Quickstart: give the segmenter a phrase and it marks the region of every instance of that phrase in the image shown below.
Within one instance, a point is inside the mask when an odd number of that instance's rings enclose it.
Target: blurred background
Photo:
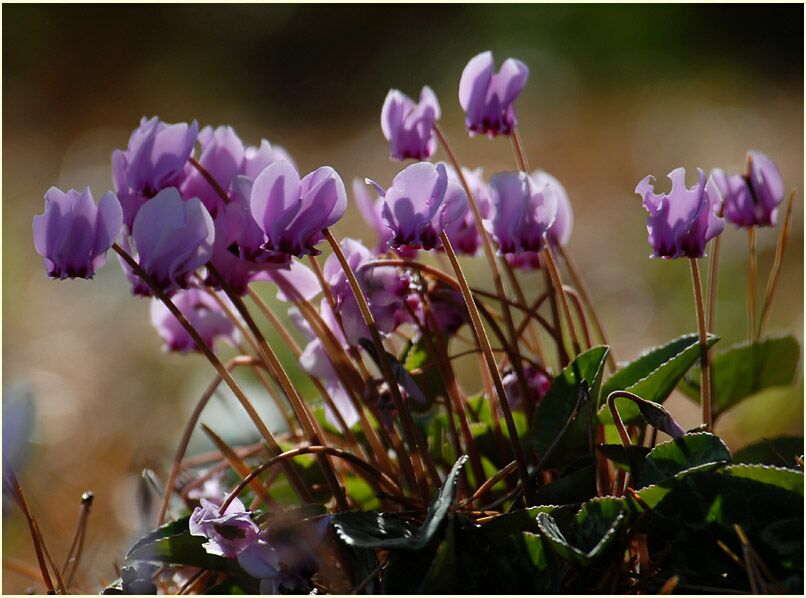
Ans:
[[[114,567],[138,531],[137,490],[140,471],[147,466],[164,473],[190,409],[213,373],[201,357],[166,355],[149,323],[148,302],[131,296],[114,258],[93,281],[48,281],[31,241],[31,221],[48,186],[92,188],[97,200],[111,186],[110,153],[125,144],[142,115],[233,127],[252,145],[264,137],[288,149],[304,173],[324,163],[336,167],[349,187],[353,177],[370,177],[387,185],[402,164],[391,162],[379,125],[380,107],[390,86],[415,97],[424,83],[435,89],[443,108],[442,126],[464,164],[490,173],[515,167],[507,139],[467,138],[457,98],[459,76],[468,59],[485,49],[526,61],[532,76],[516,107],[530,163],[551,172],[566,186],[576,214],[571,250],[597,303],[619,359],[632,359],[644,348],[696,330],[688,263],[648,260],[644,212],[633,187],[648,173],[660,179],[676,166],[697,167],[741,171],[748,147],[764,151],[778,164],[788,187],[803,189],[803,6],[782,6],[512,6],[113,6],[3,5],[3,402],[21,413],[5,433],[17,436],[19,477],[52,552],[61,562],[71,539],[83,490],[96,493],[81,574],[88,593],[114,578]],[[748,402],[720,423],[719,431],[735,449],[761,437],[803,431],[803,391],[776,393]],[[723,242],[717,324],[722,346],[742,339],[745,333],[746,235],[728,227]],[[803,191],[796,202],[792,235],[769,330],[803,334]],[[24,521],[15,507],[3,504],[3,555],[35,565]],[[218,403],[203,420],[234,438],[250,429]],[[778,229],[759,232],[761,287],[766,283]],[[335,229],[338,234],[374,240],[354,209]],[[3,592],[24,592],[33,582],[17,569],[3,568]],[[668,404],[683,425],[697,425],[696,408],[677,395]],[[465,262],[470,277],[479,285],[490,285],[483,259]]]

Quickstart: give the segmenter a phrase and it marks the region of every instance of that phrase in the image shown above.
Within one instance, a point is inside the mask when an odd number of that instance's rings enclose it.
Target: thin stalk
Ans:
[[[606,333],[596,310],[593,302],[582,279],[569,254],[562,245],[558,245],[557,249],[565,265],[573,285],[577,290],[584,305],[591,318],[594,327],[596,332],[603,344],[610,347],[607,357],[607,361],[611,371],[615,371],[617,364],[613,351],[612,346]]]
[[[706,328],[708,332],[714,332],[715,328],[717,287],[718,287],[718,273],[721,239],[721,235],[717,235],[712,244],[711,257],[710,256],[708,275],[708,292],[707,311]]]
[[[587,348],[590,349],[593,345],[593,343],[582,303],[578,293],[572,288],[567,285],[563,285],[563,290],[566,295],[571,298],[573,304],[577,315],[577,319],[581,325]]]
[[[515,459],[518,465],[519,476],[527,495],[527,499],[531,499],[531,489],[526,461],[518,436],[513,416],[487,335],[482,324],[478,308],[460,266],[447,234],[441,230],[441,239],[460,286],[478,342],[483,352],[489,372],[495,386],[501,408],[506,422]]]
[[[700,391],[702,407],[702,420],[706,431],[710,432],[712,428],[711,382],[709,362],[709,354],[700,276],[699,266],[696,258],[690,258],[690,263],[697,316],[701,357],[701,378]]]
[[[87,523],[89,517],[94,496],[92,492],[84,492],[81,498],[81,507],[78,521],[72,542],[62,568],[62,574],[66,581],[66,587],[71,587],[73,579],[77,570],[83,550],[83,546]]]
[[[553,327],[557,331],[554,339],[558,355],[559,367],[559,371],[569,363],[569,357],[565,345],[557,298],[558,292],[548,268],[543,268],[543,272],[545,285],[549,292],[550,309],[552,316]]]
[[[793,204],[796,193],[794,188],[790,193],[788,200],[786,214],[785,218],[778,241],[773,265],[768,278],[765,294],[765,298],[763,306],[756,338],[761,338],[769,318],[780,274],[789,235],[791,228]]]
[[[556,293],[560,300],[560,304],[567,322],[569,334],[570,335],[575,356],[581,352],[567,295],[555,261],[550,243],[546,243],[543,253],[545,259],[543,260],[550,277]]]
[[[748,234],[748,275],[747,298],[748,340],[753,342],[756,328],[755,324],[756,304],[757,255],[756,254],[756,235],[754,226],[750,226],[747,230]]]
[[[512,143],[513,149],[519,169],[524,172],[529,174],[530,170],[522,139],[516,127],[515,126],[510,136]]]
[[[277,454],[281,452],[279,445],[271,432],[262,420],[243,391],[223,364],[203,340],[196,329],[191,325],[182,313],[165,293],[131,256],[115,242],[111,247],[152,290],[157,298],[162,302],[193,339],[197,347],[204,355],[235,395],[267,443],[271,451]],[[292,466],[287,466],[286,472],[292,485],[304,502],[311,502],[312,498],[305,485],[298,473]]]
[[[323,435],[316,421],[274,352],[271,348],[240,297],[235,293],[227,282],[212,264],[208,264],[207,268],[235,306],[237,310],[258,342],[261,358],[273,372],[300,423],[305,434],[309,441],[314,444],[319,443]],[[319,461],[326,481],[340,509],[345,510],[347,506],[346,496],[330,460],[324,455]]]
[[[231,492],[227,494],[227,498],[220,507],[219,512],[223,513],[235,498],[258,476],[272,467],[298,456],[308,454],[323,454],[332,456],[342,459],[355,466],[356,472],[362,472],[367,480],[381,492],[383,485],[394,494],[401,494],[402,491],[397,483],[389,476],[357,457],[347,452],[333,447],[319,446],[308,446],[289,450],[273,457],[268,461],[258,466],[240,481]]]
[[[506,293],[500,268],[491,238],[483,223],[483,218],[477,201],[463,173],[460,165],[450,145],[439,127],[435,123],[434,130],[443,149],[446,153],[467,196],[468,202],[474,217],[476,228],[482,241],[483,248],[492,274],[496,290],[500,298],[507,328],[513,352],[519,353],[519,345],[513,318],[509,305],[506,301]],[[519,380],[525,382],[519,358],[515,365]]]
[[[339,262],[352,289],[363,318],[370,332],[378,357],[378,361],[399,415],[410,447],[418,454],[421,466],[425,469],[433,485],[438,487],[441,483],[426,443],[416,428],[407,407],[403,401],[400,391],[375,321],[357,278],[339,244],[329,229],[324,229],[323,232]],[[428,500],[430,493],[427,480],[422,479],[420,489],[424,499]],[[412,464],[417,464],[417,460],[412,459]]]

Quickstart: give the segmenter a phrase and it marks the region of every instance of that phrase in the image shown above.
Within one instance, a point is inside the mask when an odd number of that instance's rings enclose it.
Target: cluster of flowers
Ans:
[[[164,304],[169,296],[211,349],[217,338],[239,343],[230,298],[247,294],[253,281],[274,281],[281,300],[309,302],[322,292],[318,315],[343,348],[357,351],[370,334],[348,277],[335,253],[328,257],[319,273],[298,259],[317,255],[329,228],[342,217],[349,203],[345,186],[337,171],[325,165],[302,177],[286,151],[263,140],[259,146],[246,146],[230,126],[200,128],[196,122],[172,124],[144,118],[124,149],[112,153],[114,192],[105,193],[97,207],[89,190],[64,192],[52,187],[45,195],[45,212],[33,219],[34,243],[50,278],[92,278],[113,247],[136,295],[152,296],[152,320],[168,350],[185,352],[200,349]],[[482,172],[429,161],[444,140],[437,125],[442,111],[433,90],[424,86],[418,103],[397,90],[390,91],[382,107],[381,126],[393,159],[417,161],[402,170],[387,187],[369,179],[353,181],[354,201],[378,238],[372,249],[355,239],[343,239],[339,249],[357,278],[380,333],[390,335],[406,323],[449,339],[467,320],[467,307],[458,291],[437,284],[423,288],[404,264],[420,251],[443,251],[443,231],[457,253],[472,257],[481,251],[486,232],[513,269],[540,269],[543,249],[568,244],[574,223],[569,197],[560,182],[545,172],[500,172],[485,180]],[[647,225],[654,257],[702,257],[707,242],[723,231],[723,217],[741,227],[774,225],[784,186],[775,165],[761,153],[750,152],[746,175],[699,171],[699,182],[687,189],[682,167],[669,174],[673,186],[669,194],[656,194],[649,176],[636,187],[649,214]],[[464,69],[458,91],[470,135],[514,135],[517,123],[514,103],[528,80],[529,69],[519,60],[507,59],[497,72],[490,51],[475,56]],[[243,568],[269,584],[285,583],[277,551],[237,498],[222,514],[217,505],[204,501],[191,517],[191,532],[208,538],[207,551],[240,560]],[[309,339],[300,357],[300,366],[323,383],[345,423],[351,426],[358,417],[319,335],[294,307],[289,313]],[[527,390],[539,401],[551,383],[544,367],[526,367],[521,385],[514,370],[503,378],[511,407],[520,408]],[[139,265],[149,280],[137,275],[126,258]],[[395,266],[372,263],[394,257]],[[475,210],[484,222],[477,227]]]

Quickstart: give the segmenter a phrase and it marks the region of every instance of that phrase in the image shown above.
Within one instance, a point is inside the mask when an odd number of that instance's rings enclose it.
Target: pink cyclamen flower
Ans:
[[[189,276],[210,260],[215,234],[212,218],[198,198],[184,200],[176,188],[169,188],[160,192],[140,209],[133,224],[132,239],[139,264],[165,292],[170,294],[181,288],[187,288]]]
[[[123,207],[124,221],[130,231],[138,211],[143,204],[163,189],[180,185],[185,177],[185,168],[188,160],[192,153],[198,132],[198,125],[195,120],[189,125],[185,123],[167,124],[154,117],[150,119],[143,117],[139,126],[131,135],[126,150],[115,150],[112,155],[113,178],[116,191]]]
[[[199,506],[194,510],[189,520],[189,530],[191,535],[204,537],[208,539],[203,545],[207,553],[230,558],[235,558],[257,541],[260,530],[256,523],[252,520],[251,514],[237,497],[231,502],[223,514],[219,514],[220,505],[201,497]]]
[[[784,197],[784,186],[780,173],[774,163],[765,155],[759,152],[749,151],[747,158],[750,175],[746,177],[739,174],[727,175],[722,169],[714,169],[711,174],[724,200],[724,217],[738,227],[765,226],[772,226],[776,225],[778,208]]]
[[[122,225],[122,209],[114,193],[106,192],[97,207],[88,187],[81,192],[72,189],[66,192],[52,186],[45,194],[45,212],[33,217],[33,236],[35,249],[44,259],[45,268],[48,276],[55,279],[76,278],[92,279],[94,272],[106,262],[106,253],[120,233]]]
[[[647,220],[648,240],[653,250],[652,257],[673,258],[683,257],[698,258],[704,255],[707,242],[722,232],[725,220],[718,215],[722,201],[722,197],[713,178],[707,178],[702,170],[698,168],[698,182],[688,190],[685,183],[685,169],[681,167],[670,172],[668,176],[672,183],[671,191],[667,194],[655,194],[652,176],[647,176],[636,186],[636,193],[643,197],[643,205],[649,214]]]
[[[220,338],[234,345],[238,342],[240,336],[234,324],[226,315],[217,301],[206,292],[197,288],[178,291],[173,297],[173,302],[198,332],[208,347],[213,349],[215,340]],[[164,351],[184,352],[201,351],[185,329],[162,302],[155,298],[151,301],[151,322],[164,342]],[[228,304],[227,298],[220,295],[222,300]]]
[[[492,52],[488,51],[477,55],[469,61],[462,74],[459,89],[459,101],[466,114],[465,125],[471,134],[486,134],[490,137],[511,134],[517,123],[513,103],[524,87],[529,77],[529,69],[523,62],[512,58],[505,60],[498,72],[494,72],[495,66]]]
[[[506,172],[493,175],[490,180],[490,189],[493,207],[492,230],[501,254],[519,254],[525,252],[538,252],[544,248],[547,236],[555,222],[558,211],[558,201],[550,185],[538,186],[534,178],[523,172]]]
[[[441,163],[436,165],[426,162],[419,162],[409,166],[395,177],[391,187],[385,192],[382,218],[393,233],[389,243],[393,248],[424,249],[428,250],[441,247],[440,232],[454,221],[463,218],[468,207],[465,193],[457,183],[449,181],[445,165]],[[382,193],[380,187],[375,183],[376,188]]]
[[[346,209],[347,197],[343,182],[335,170],[329,167],[321,167],[301,179],[292,165],[284,160],[270,164],[254,180],[251,192],[251,210],[255,220],[266,236],[265,249],[300,257],[304,255],[317,255],[321,252],[314,247],[323,237],[322,230],[332,225],[340,219]]]
[[[419,104],[395,88],[390,90],[384,102],[381,115],[381,125],[383,134],[390,144],[391,157],[398,160],[412,159],[419,160],[426,160],[432,156],[436,150],[436,135],[434,131],[434,124],[440,117],[440,107],[434,92],[426,85],[421,91]]]
[[[553,243],[564,246],[569,242],[573,227],[573,213],[570,201],[566,191],[562,184],[554,177],[545,171],[540,170],[536,170],[531,175],[534,182],[538,189],[548,187],[550,191],[554,196],[557,203],[557,212],[554,222],[548,232],[548,238]]]

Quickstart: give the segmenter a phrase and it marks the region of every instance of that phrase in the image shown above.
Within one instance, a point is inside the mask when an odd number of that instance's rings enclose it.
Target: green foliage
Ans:
[[[767,338],[754,343],[744,342],[733,345],[713,356],[712,367],[714,407],[717,414],[722,413],[762,390],[772,387],[789,385],[794,381],[797,374],[800,355],[800,347],[798,341],[791,335]],[[680,386],[681,390],[695,401],[699,401],[699,368],[694,368]]]
[[[730,462],[731,455],[723,441],[713,434],[704,433],[691,433],[657,446],[647,455],[640,479],[639,487],[646,486],[659,483],[692,472],[716,467]]]
[[[605,424],[612,424],[612,417],[605,403],[608,395],[615,390],[627,390],[647,401],[662,404],[669,396],[686,373],[700,357],[700,346],[697,335],[689,334],[647,351],[640,357],[622,368],[606,381],[603,387],[599,410],[599,420]],[[624,398],[618,398],[615,403],[625,426],[641,422],[639,406]],[[710,347],[719,340],[718,336],[709,335],[708,342]]]
[[[734,453],[733,460],[737,463],[754,463],[790,467],[795,466],[795,457],[804,455],[804,437],[789,437],[785,436],[771,439],[764,438],[757,442],[747,446]]]
[[[593,447],[594,408],[597,402],[602,375],[608,347],[600,346],[591,349],[577,356],[553,381],[550,389],[539,405],[536,411],[531,433],[534,449],[543,461],[543,467],[559,467],[568,465],[581,456],[592,453]]]

